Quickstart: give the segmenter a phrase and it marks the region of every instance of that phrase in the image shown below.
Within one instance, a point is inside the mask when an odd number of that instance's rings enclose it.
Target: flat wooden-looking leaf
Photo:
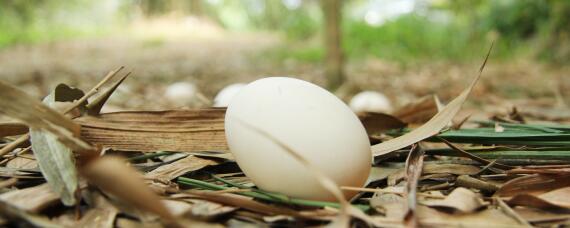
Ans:
[[[225,109],[211,109],[158,111],[132,111],[101,114],[96,117],[92,116],[86,116],[74,119],[82,125],[81,132],[82,138],[96,145],[117,150],[150,152],[159,151],[179,151],[183,152],[204,151],[228,151],[224,130],[224,123]]]
[[[71,149],[57,140],[57,136],[43,130],[37,130],[32,128],[30,131],[30,138],[35,157],[41,170],[43,175],[52,189],[59,195],[64,205],[69,206],[73,205],[77,203],[78,175],[75,164],[75,160]],[[55,95],[52,94],[45,98],[43,102],[50,106],[55,104]]]
[[[441,200],[436,200],[426,201],[422,202],[423,204],[431,207],[445,210],[449,210],[453,212],[469,213],[473,212],[477,210],[485,205],[482,200],[478,195],[471,191],[465,188],[459,187],[452,191],[445,199]]]

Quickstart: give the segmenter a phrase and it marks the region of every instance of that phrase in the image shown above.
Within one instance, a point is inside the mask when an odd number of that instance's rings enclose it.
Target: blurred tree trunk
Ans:
[[[190,2],[190,13],[195,16],[200,17],[204,16],[203,15],[203,13],[202,0],[189,0]]]
[[[324,14],[325,32],[325,46],[326,52],[325,67],[326,67],[325,71],[327,79],[327,86],[329,90],[335,90],[345,82],[345,77],[343,71],[343,54],[341,44],[341,35],[340,26],[342,15],[341,17],[342,0],[321,0],[322,8]]]

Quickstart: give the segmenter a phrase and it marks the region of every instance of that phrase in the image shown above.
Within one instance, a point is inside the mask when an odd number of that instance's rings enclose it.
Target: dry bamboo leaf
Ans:
[[[523,207],[515,207],[514,210],[518,214],[524,219],[529,222],[534,223],[542,223],[547,222],[564,221],[570,219],[570,213],[561,213],[560,211],[546,210],[539,209],[535,208]]]
[[[56,227],[62,227],[50,221],[49,219],[42,216],[32,214],[17,207],[10,204],[10,203],[0,199],[0,214],[2,217],[10,219],[10,221],[17,221],[22,222],[21,226],[40,227],[49,227],[47,228]]]
[[[86,116],[74,119],[82,125],[81,134],[83,139],[105,148],[111,148],[117,150],[150,152],[159,151],[179,151],[183,152],[202,151],[228,151],[224,130],[224,121],[225,109],[213,109],[162,111],[133,111],[102,114],[96,117],[92,116]]]
[[[33,187],[10,191],[0,195],[0,200],[7,202],[22,210],[36,213],[52,205],[56,204],[59,200],[58,194],[53,191],[48,184],[43,184]]]
[[[390,129],[396,129],[406,127],[407,124],[395,117],[387,114],[371,112],[363,112],[357,114],[357,115],[365,128],[369,136],[371,135],[378,134]]]
[[[8,168],[19,169],[36,169],[38,168],[38,164],[36,160],[26,157],[16,157],[6,163],[6,167]]]
[[[471,165],[451,164],[425,164],[423,168],[423,173],[428,174],[441,174],[446,173],[444,174],[466,175],[472,175],[477,174],[480,170],[480,168]]]
[[[32,128],[30,131],[30,140],[32,144],[32,149],[41,171],[47,182],[56,193],[58,193],[64,205],[69,206],[76,204],[77,200],[78,180],[78,175],[75,165],[75,161],[73,153],[67,146],[57,140],[57,136],[52,133]],[[54,107],[56,100],[56,94],[57,90],[45,98],[43,102],[50,107]],[[77,94],[81,97],[83,94]]]
[[[392,219],[400,221],[403,221],[407,211],[406,207],[406,203],[403,197],[397,194],[389,193],[377,193],[370,199],[370,205],[377,210],[378,210],[384,214],[386,218]],[[389,187],[383,190],[393,191],[398,188]]]
[[[519,206],[525,206],[538,208],[545,209],[557,209],[570,210],[570,187],[565,187],[544,193],[539,195],[523,194],[517,195],[508,201],[509,204]]]
[[[422,172],[423,168],[424,151],[418,144],[414,144],[412,148],[406,161],[405,169],[406,171],[406,177],[407,181],[405,194],[406,198],[406,213],[404,219],[404,224],[408,227],[418,227],[418,222],[416,214],[417,199],[416,198],[417,188],[418,182]]]
[[[144,183],[140,174],[132,168],[127,166],[124,161],[118,158],[110,156],[95,159],[82,166],[80,170],[81,174],[86,177],[89,182],[94,184],[109,193],[143,210],[148,211],[160,216],[165,222],[175,222],[174,216],[167,210],[158,197]]]
[[[422,124],[426,122],[431,118],[438,113],[438,109],[437,105],[435,101],[435,95],[429,95],[419,98],[418,100],[408,104],[400,108],[391,114],[392,115],[408,124]]]
[[[130,74],[131,73],[128,73],[122,77],[104,92],[99,96],[91,103],[87,106],[87,113],[90,115],[98,115],[100,112],[102,108],[107,101],[114,92],[121,84]]]
[[[524,176],[513,179],[502,185],[500,189],[495,193],[496,196],[503,197],[508,197],[517,195],[522,194],[529,194],[536,195],[547,192],[552,190],[570,186],[570,174],[558,175],[535,174],[533,175]]]
[[[479,73],[471,83],[459,96],[454,99],[432,118],[428,122],[416,129],[406,134],[391,140],[372,146],[372,152],[374,156],[380,156],[391,152],[403,148],[437,134],[442,129],[447,126],[453,118],[459,111],[479,79],[486,64],[492,48],[492,46],[479,70]]]
[[[94,149],[91,146],[73,136],[75,135],[79,135],[80,130],[80,126],[61,114],[43,104],[21,91],[0,81],[0,106],[3,107],[0,112],[12,117],[20,120],[31,128],[44,131],[49,132],[56,136],[58,140],[68,147],[75,151],[90,151]]]
[[[150,179],[162,179],[171,180],[192,171],[198,170],[210,165],[216,165],[220,163],[214,160],[206,159],[190,155],[182,159],[176,161],[172,163],[161,166],[154,170],[145,174],[145,178]]]
[[[180,194],[173,195],[169,198],[178,199],[191,198],[195,198],[202,199],[218,203],[242,208],[250,210],[256,212],[268,215],[286,215],[303,218],[309,218],[293,210],[290,209],[262,203],[255,201],[249,197],[234,194],[226,193],[219,193],[208,191],[204,191],[190,190]]]
[[[435,200],[425,201],[421,203],[424,205],[439,209],[442,209],[446,211],[454,212],[467,213],[471,213],[486,205],[485,204],[482,199],[476,194],[468,189],[459,187],[453,190],[445,199],[441,200]]]
[[[517,221],[496,208],[491,208],[473,213],[461,214],[449,214],[424,206],[420,206],[418,209],[418,215],[420,223],[423,227],[470,227],[474,228],[485,227],[495,227],[499,228],[510,227],[526,227],[520,225]]]
[[[25,124],[17,122],[2,122],[4,123],[0,123],[0,137],[2,137],[18,135],[24,134],[28,132],[28,128]]]
[[[172,200],[167,201],[174,202],[174,206],[178,205],[178,214],[183,215],[189,213],[194,217],[198,217],[203,220],[211,221],[218,217],[225,215],[229,213],[233,212],[238,209],[237,207],[229,206],[209,201],[198,199],[184,199],[185,202],[176,201]],[[168,206],[171,210],[173,205],[168,205],[167,203],[167,208]],[[186,205],[181,205],[180,203],[184,203]],[[173,214],[177,214],[173,212]]]
[[[467,175],[460,175],[456,180],[455,185],[457,186],[469,188],[482,190],[488,192],[494,192],[496,191],[501,187],[497,185],[496,184],[487,182]]]

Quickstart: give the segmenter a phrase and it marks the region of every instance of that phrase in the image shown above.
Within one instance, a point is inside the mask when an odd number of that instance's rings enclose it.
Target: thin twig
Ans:
[[[500,198],[499,197],[495,197],[493,198],[499,207],[504,213],[513,218],[522,225],[526,227],[533,227],[528,221],[523,218],[509,206]]]

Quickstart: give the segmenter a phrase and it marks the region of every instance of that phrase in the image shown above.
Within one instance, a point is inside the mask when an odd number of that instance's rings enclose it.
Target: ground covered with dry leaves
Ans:
[[[131,77],[120,68],[110,73],[92,89],[83,91],[60,84],[42,102],[9,84],[0,83],[0,112],[6,116],[0,124],[1,149],[0,176],[0,204],[1,224],[8,226],[138,227],[145,226],[245,227],[258,226],[294,227],[331,225],[365,227],[398,227],[407,226],[438,227],[538,227],[568,226],[570,221],[570,125],[562,124],[569,119],[565,107],[545,107],[538,101],[524,101],[525,107],[500,100],[491,105],[481,104],[461,108],[470,95],[483,103],[478,97],[489,92],[495,82],[486,79],[465,89],[452,89],[443,94],[448,103],[444,107],[434,95],[419,99],[410,94],[393,113],[359,113],[360,118],[369,134],[375,159],[367,186],[363,188],[337,187],[343,191],[359,191],[349,204],[298,199],[256,188],[239,169],[225,143],[223,108],[180,109],[166,111],[128,111],[101,113],[102,109]],[[408,85],[404,77],[387,93],[394,97],[398,90]],[[456,86],[464,86],[472,78],[458,75]],[[354,78],[356,84],[365,84],[367,75]],[[433,88],[424,90],[418,87],[419,94],[429,94]],[[142,110],[148,105],[137,105]]]

